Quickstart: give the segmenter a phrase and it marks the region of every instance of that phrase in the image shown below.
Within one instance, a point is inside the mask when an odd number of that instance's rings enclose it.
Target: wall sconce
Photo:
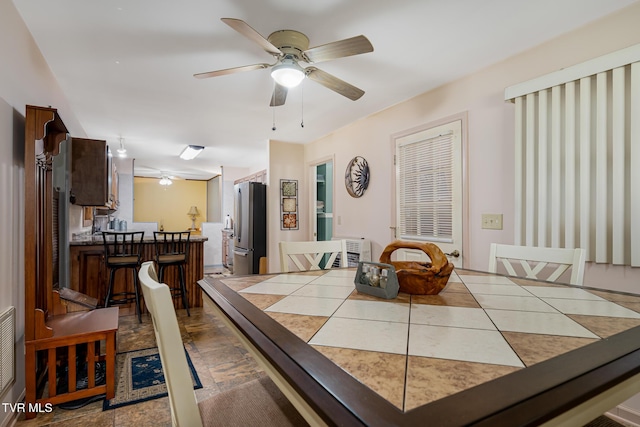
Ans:
[[[185,160],[190,160],[194,158],[198,155],[200,154],[200,152],[204,150],[204,146],[192,145],[188,145],[181,153],[179,157]]]
[[[200,214],[196,206],[191,206],[191,207],[188,213],[186,214],[189,215],[191,217],[192,221],[191,230],[195,230],[196,229],[195,220],[197,216],[200,216]]]

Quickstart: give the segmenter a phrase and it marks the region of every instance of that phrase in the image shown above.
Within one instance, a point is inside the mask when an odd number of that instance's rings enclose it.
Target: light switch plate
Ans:
[[[482,222],[481,229],[487,229],[502,230],[503,228],[502,224],[503,218],[503,214],[482,214]]]

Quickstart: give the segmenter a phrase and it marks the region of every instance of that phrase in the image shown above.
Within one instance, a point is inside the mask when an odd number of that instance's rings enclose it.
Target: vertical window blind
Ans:
[[[515,103],[515,243],[528,246],[582,248],[586,250],[588,261],[625,265],[640,266],[640,44],[506,89],[505,99]]]
[[[452,242],[453,224],[453,157],[452,153],[453,133],[449,133],[422,140],[398,144],[396,158],[398,204],[399,219],[398,224],[399,238],[413,240],[426,240],[440,242]]]

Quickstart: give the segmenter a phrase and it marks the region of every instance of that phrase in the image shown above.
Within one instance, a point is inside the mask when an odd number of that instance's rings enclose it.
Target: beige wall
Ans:
[[[174,180],[171,186],[161,186],[158,179],[150,178],[134,177],[134,222],[158,222],[158,229],[162,224],[165,231],[182,231],[191,227],[191,217],[186,214],[192,206],[197,206],[201,216],[196,217],[196,228],[199,228],[202,222],[206,222],[207,214],[207,181],[185,180]]]
[[[268,179],[267,196],[267,252],[269,273],[280,271],[278,241],[297,241],[309,239],[310,229],[307,205],[308,201],[306,187],[307,183],[306,172],[307,168],[302,160],[304,156],[304,146],[300,144],[294,144],[271,140],[269,144],[269,158],[267,174]],[[299,193],[299,230],[280,230],[280,179],[298,180]]]
[[[352,124],[319,140],[305,146],[304,162],[308,163],[327,156],[335,155],[336,176],[340,177],[350,159],[356,155],[364,156],[370,164],[371,178],[369,188],[362,198],[354,199],[348,195],[340,179],[336,180],[334,219],[334,234],[371,238],[374,259],[393,237],[389,227],[394,225],[392,206],[393,157],[391,135],[453,115],[468,113],[468,215],[467,232],[469,248],[466,254],[466,267],[485,271],[488,261],[488,248],[491,242],[513,243],[514,190],[514,106],[504,102],[504,89],[511,85],[639,43],[640,2],[632,6],[620,12],[452,83],[421,95]],[[639,292],[640,269],[605,265],[588,265],[584,284],[604,288],[615,286],[620,290]],[[482,213],[502,213],[504,217],[504,229],[500,231],[480,229],[480,219]]]

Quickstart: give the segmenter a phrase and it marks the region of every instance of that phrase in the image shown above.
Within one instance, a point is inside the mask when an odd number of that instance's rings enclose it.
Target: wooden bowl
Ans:
[[[380,262],[393,265],[396,270],[399,286],[399,291],[411,294],[422,295],[435,295],[442,291],[445,287],[454,268],[453,264],[449,262],[446,256],[435,244],[424,242],[394,241],[386,247],[380,257]],[[427,263],[412,261],[391,261],[391,254],[398,249],[414,249],[421,250],[430,258],[431,262]]]

